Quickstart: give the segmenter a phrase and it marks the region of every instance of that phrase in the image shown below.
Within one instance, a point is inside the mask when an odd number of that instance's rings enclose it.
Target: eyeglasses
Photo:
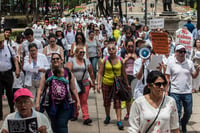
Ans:
[[[181,51],[183,50],[177,50],[180,54],[183,53],[185,54],[187,52],[185,50]]]
[[[133,48],[135,46],[131,45],[126,46],[129,48]]]
[[[52,61],[58,60],[57,61],[61,59],[59,58],[52,58]]]
[[[81,51],[78,53],[82,54],[85,54],[85,51]]]
[[[50,41],[50,43],[54,43],[56,41]]]
[[[168,84],[165,82],[156,82],[158,83],[153,83],[154,85],[160,88],[162,84],[164,87]]]
[[[30,103],[30,100],[26,100],[24,101],[16,102],[16,105],[19,106],[23,105],[24,103],[26,105]]]
[[[112,48],[108,48],[108,51],[115,50],[115,48],[113,46]]]

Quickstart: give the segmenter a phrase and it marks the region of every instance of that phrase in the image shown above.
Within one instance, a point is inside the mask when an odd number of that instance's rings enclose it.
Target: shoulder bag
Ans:
[[[112,91],[111,98],[116,97],[114,96],[118,95],[121,101],[130,101],[131,99],[131,95],[127,89],[128,89],[128,87],[123,77],[121,76],[118,77],[115,72],[111,61],[108,57],[108,59],[109,61],[112,66],[112,68],[114,75],[114,81],[113,88],[114,90]],[[123,65],[121,61],[120,61],[122,65]]]
[[[85,69],[82,76],[81,80],[77,80],[77,82],[79,86],[81,91],[78,93],[81,94],[85,93],[85,87],[83,83],[83,79],[86,71],[86,63],[84,58],[84,63]]]

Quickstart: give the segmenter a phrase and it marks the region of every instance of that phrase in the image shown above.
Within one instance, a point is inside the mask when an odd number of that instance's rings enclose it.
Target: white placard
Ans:
[[[43,34],[43,29],[32,29],[34,33],[34,38],[38,40],[43,40],[42,36]]]
[[[164,19],[153,19],[149,21],[151,22],[150,23],[149,28],[152,29],[162,28],[160,29],[164,28]]]
[[[150,62],[147,67],[149,70],[158,70],[157,67],[159,67],[162,62],[162,57],[164,56],[160,55],[153,55],[150,60]]]
[[[176,32],[176,45],[179,44],[184,45],[187,51],[186,57],[189,58],[190,58],[191,52],[192,52],[193,44],[193,36],[191,32],[189,30],[181,28],[182,29],[178,29]]]

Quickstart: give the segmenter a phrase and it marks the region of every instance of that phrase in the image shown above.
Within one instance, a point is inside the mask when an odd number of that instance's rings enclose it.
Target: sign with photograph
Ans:
[[[32,118],[22,119],[8,119],[8,125],[9,133],[37,133],[38,127],[37,118],[35,117],[30,117]]]

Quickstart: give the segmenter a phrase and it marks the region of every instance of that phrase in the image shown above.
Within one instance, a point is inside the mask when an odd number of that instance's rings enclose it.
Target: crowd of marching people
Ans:
[[[190,21],[183,28],[187,29],[195,36],[193,51],[190,58],[186,58],[186,54],[187,50],[185,46],[180,44],[175,44],[174,39],[165,29],[150,29],[140,23],[138,18],[131,17],[127,20],[124,16],[121,22],[117,16],[103,16],[97,17],[88,11],[74,14],[67,18],[63,15],[60,19],[54,17],[47,19],[43,22],[38,21],[31,27],[25,29],[25,31],[16,36],[16,41],[9,39],[13,29],[7,28],[4,29],[4,33],[0,38],[0,97],[0,120],[3,120],[3,111],[2,98],[6,95],[10,109],[10,113],[5,119],[0,133],[9,133],[8,119],[28,118],[35,116],[38,124],[37,131],[41,133],[68,133],[68,120],[77,121],[80,109],[82,112],[83,125],[90,125],[92,122],[88,107],[87,99],[91,88],[99,93],[101,92],[103,97],[103,103],[105,110],[105,117],[104,124],[109,124],[111,119],[117,119],[117,126],[119,130],[124,130],[124,125],[121,119],[128,120],[130,125],[128,129],[129,133],[168,132],[179,133],[181,128],[183,133],[187,133],[187,125],[192,113],[192,93],[199,92],[200,44],[200,39],[196,37],[195,30]],[[153,49],[152,36],[154,32],[168,34],[168,54],[163,54],[161,62],[153,69],[148,67],[152,62],[152,58],[156,55]],[[34,37],[34,31],[43,29],[42,39],[38,40]],[[116,114],[116,118],[110,118],[110,110],[112,101]],[[126,107],[127,114],[122,118],[122,100]],[[42,114],[46,111],[47,115]],[[184,112],[181,111],[183,106]]]

